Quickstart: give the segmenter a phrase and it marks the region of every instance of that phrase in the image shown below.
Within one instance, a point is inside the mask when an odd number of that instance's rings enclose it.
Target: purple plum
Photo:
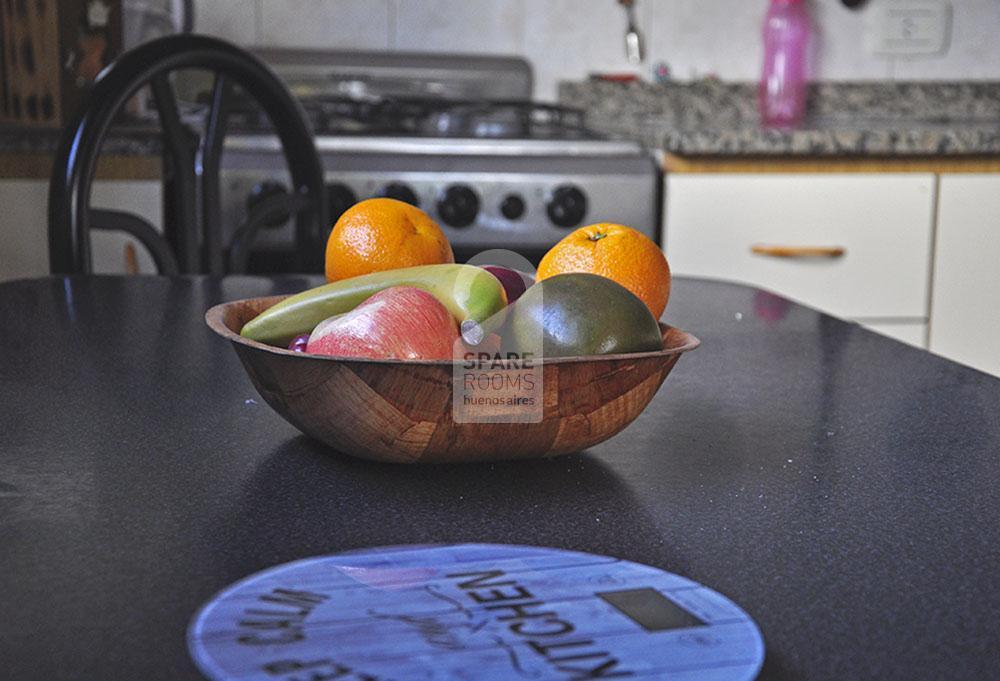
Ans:
[[[288,349],[294,352],[306,352],[306,350],[310,336],[309,334],[303,334],[295,337],[289,344]]]
[[[507,298],[508,304],[514,303],[526,290],[530,286],[534,283],[534,276],[520,271],[497,265],[485,265],[481,267],[492,274],[500,281],[504,288]]]

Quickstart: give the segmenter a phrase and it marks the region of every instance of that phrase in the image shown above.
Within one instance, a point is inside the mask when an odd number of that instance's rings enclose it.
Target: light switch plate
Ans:
[[[944,0],[884,0],[872,6],[866,28],[866,33],[869,51],[875,54],[888,55],[923,55],[940,54],[946,52],[950,42],[951,24],[951,4]]]

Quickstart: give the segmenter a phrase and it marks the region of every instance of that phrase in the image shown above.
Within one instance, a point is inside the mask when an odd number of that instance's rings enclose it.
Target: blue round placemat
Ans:
[[[648,566],[598,555],[538,547],[480,544],[389,547],[313,558],[274,567],[240,581],[211,599],[194,618],[188,633],[189,650],[204,675],[214,680],[321,681],[329,679],[393,680],[450,679],[474,681],[530,679],[665,678],[687,681],[748,681],[756,677],[765,656],[760,630],[744,611],[720,594],[685,578]]]

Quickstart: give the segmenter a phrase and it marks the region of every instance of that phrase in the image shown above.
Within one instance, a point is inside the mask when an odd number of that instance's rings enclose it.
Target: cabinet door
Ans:
[[[932,174],[679,174],[666,177],[665,244],[670,265],[676,274],[725,279],[756,285],[844,318],[904,319],[920,324],[927,318],[935,178]],[[754,245],[801,247],[841,247],[845,252],[839,257],[774,257],[752,253]]]
[[[0,184],[0,275],[0,281],[49,275],[47,231],[47,204],[48,182],[43,180],[2,180]]]
[[[1000,376],[1000,175],[946,175],[941,177],[929,349],[952,359]]]
[[[112,208],[133,213],[146,219],[155,228],[162,231],[162,184],[158,181],[121,181],[105,180],[94,183],[91,202],[93,207]],[[91,234],[92,260],[94,271],[100,273],[125,273],[125,248],[130,242],[135,249],[138,274],[157,274],[156,266],[145,247],[131,237],[119,232],[94,230]]]
[[[43,180],[2,180],[0,184],[0,248],[0,281],[12,279],[44,276],[49,274],[47,220],[48,182]],[[91,205],[128,211],[143,216],[157,228],[161,227],[161,184],[157,181],[99,181],[94,184]],[[135,248],[139,273],[156,274],[155,264],[144,247],[133,239],[121,233],[94,231],[91,236],[92,260],[95,273],[125,273],[125,245],[131,242]]]

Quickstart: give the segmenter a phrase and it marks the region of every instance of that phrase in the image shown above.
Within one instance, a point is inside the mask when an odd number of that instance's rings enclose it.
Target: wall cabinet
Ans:
[[[665,189],[665,249],[675,274],[735,280],[771,290],[841,318],[856,320],[904,341],[924,346],[929,305],[936,176],[929,173],[888,174],[868,173],[834,174],[708,174],[668,174]],[[754,246],[785,247],[799,257],[777,257],[755,253]]]
[[[930,349],[934,352],[993,374],[1000,375],[1000,175],[942,175],[940,181],[939,203],[930,332]]]

